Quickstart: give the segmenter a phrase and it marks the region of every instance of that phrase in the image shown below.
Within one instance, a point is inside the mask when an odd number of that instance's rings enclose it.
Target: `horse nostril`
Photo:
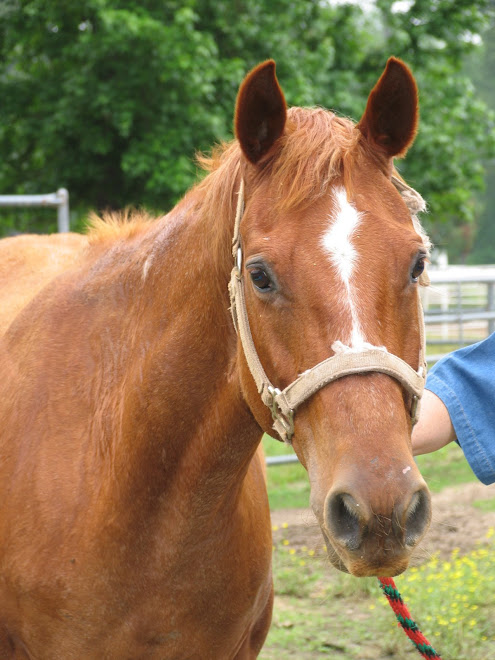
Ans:
[[[406,514],[405,527],[405,543],[409,546],[414,546],[423,534],[430,521],[431,515],[431,505],[428,490],[425,488],[414,493],[410,503]]]
[[[356,550],[359,546],[361,542],[361,534],[359,517],[357,512],[359,505],[351,495],[347,493],[339,493],[331,496],[328,502],[327,515],[327,523],[332,536],[343,544],[350,550]]]

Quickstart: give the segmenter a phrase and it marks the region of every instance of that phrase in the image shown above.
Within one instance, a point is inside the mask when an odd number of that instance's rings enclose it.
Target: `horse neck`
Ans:
[[[203,212],[200,189],[191,192],[143,242],[149,246],[151,265],[147,271],[139,313],[135,314],[136,324],[131,333],[141,344],[139,350],[147,353],[135,373],[126,376],[130,405],[126,406],[123,436],[129,439],[128,446],[121,453],[123,466],[134,455],[133,473],[147,486],[151,483],[161,490],[171,490],[175,481],[190,482],[191,487],[182,490],[201,500],[232,496],[232,489],[240,491],[243,479],[262,434],[241,396],[237,367],[237,340],[230,316],[227,286],[230,272],[230,229],[212,225],[220,219],[209,217]]]

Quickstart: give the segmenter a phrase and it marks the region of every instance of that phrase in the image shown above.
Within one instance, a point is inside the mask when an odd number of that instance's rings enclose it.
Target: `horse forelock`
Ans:
[[[340,117],[322,108],[293,108],[289,109],[286,134],[283,139],[280,151],[271,169],[274,190],[281,191],[275,201],[280,210],[303,208],[328,193],[329,187],[343,174],[344,164],[354,151],[354,148],[361,138],[352,121]]]
[[[257,168],[250,194],[256,194],[257,189],[268,183],[270,191],[270,202],[274,211],[285,212],[296,209],[301,210],[328,192],[329,187],[342,174],[344,161],[360,138],[360,134],[351,121],[337,116],[324,108],[307,108],[293,107],[288,110],[285,131],[278,141],[273,153]],[[230,250],[241,172],[244,166],[242,153],[238,140],[216,145],[209,156],[201,154],[197,156],[197,163],[209,174],[197,186],[202,214],[213,226],[210,238],[214,243],[212,249],[215,254],[225,254],[226,267],[230,268]]]
[[[251,183],[249,194],[254,195],[264,186],[269,185],[271,209],[283,213],[293,210],[302,210],[327,193],[334,180],[342,175],[344,160],[361,137],[351,121],[340,117],[322,108],[307,108],[293,107],[288,110],[285,132],[278,140],[276,147],[266,160],[259,166],[245,165],[238,139],[222,143],[213,148],[210,155],[197,154],[197,162],[208,174],[191,192],[195,197],[199,212],[211,227],[208,239],[210,252],[219,256],[215,266],[223,273],[231,271],[231,246],[239,187],[243,168],[256,167]],[[223,276],[217,279],[223,283]]]
[[[307,108],[293,107],[288,110],[285,132],[278,140],[277,147],[259,170],[255,181],[261,183],[269,179],[273,202],[279,210],[287,210],[306,206],[325,194],[334,180],[342,174],[344,158],[349,154],[360,139],[360,135],[352,121],[337,116],[333,113],[322,108]],[[215,209],[218,215],[218,208],[225,208],[230,216],[232,209],[232,193],[238,178],[241,160],[241,151],[238,141],[221,144],[214,149],[210,157],[199,156],[198,161],[202,168],[211,173],[201,184],[206,194],[204,203]]]

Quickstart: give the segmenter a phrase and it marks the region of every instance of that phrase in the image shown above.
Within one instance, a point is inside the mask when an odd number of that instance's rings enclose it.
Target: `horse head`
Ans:
[[[237,359],[243,396],[262,430],[275,436],[271,424],[284,440],[290,441],[311,482],[311,504],[326,540],[330,560],[338,568],[358,576],[399,574],[407,567],[411,553],[425,532],[431,517],[430,495],[412,456],[410,436],[416,407],[424,382],[423,324],[418,287],[428,253],[428,242],[412,212],[421,208],[421,198],[397,177],[392,159],[404,155],[414,140],[418,118],[417,86],[407,66],[393,57],[370,94],[363,116],[357,125],[322,109],[288,109],[271,60],[258,66],[245,79],[238,94],[234,127],[241,151],[239,196],[234,243],[235,264],[230,285],[234,319],[239,331]]]

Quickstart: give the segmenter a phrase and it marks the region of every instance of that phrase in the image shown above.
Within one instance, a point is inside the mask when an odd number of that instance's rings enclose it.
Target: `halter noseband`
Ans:
[[[234,263],[229,286],[232,318],[242,346],[247,363],[263,402],[271,411],[273,419],[273,428],[284,442],[290,444],[294,431],[294,413],[301,404],[324,386],[347,375],[369,372],[381,372],[394,378],[412,395],[411,414],[413,426],[416,422],[419,412],[419,401],[423,393],[426,375],[424,318],[418,290],[418,302],[420,333],[420,343],[419,368],[416,372],[410,365],[396,355],[389,353],[384,347],[372,347],[357,351],[352,349],[344,350],[324,360],[302,374],[282,391],[272,385],[263,368],[256,350],[250,329],[246,305],[242,271],[242,251],[239,227],[244,210],[244,183],[242,178],[238,195],[232,250]],[[419,194],[396,177],[392,177],[392,181],[403,197],[412,216],[425,207]],[[332,347],[337,348],[337,341]]]

